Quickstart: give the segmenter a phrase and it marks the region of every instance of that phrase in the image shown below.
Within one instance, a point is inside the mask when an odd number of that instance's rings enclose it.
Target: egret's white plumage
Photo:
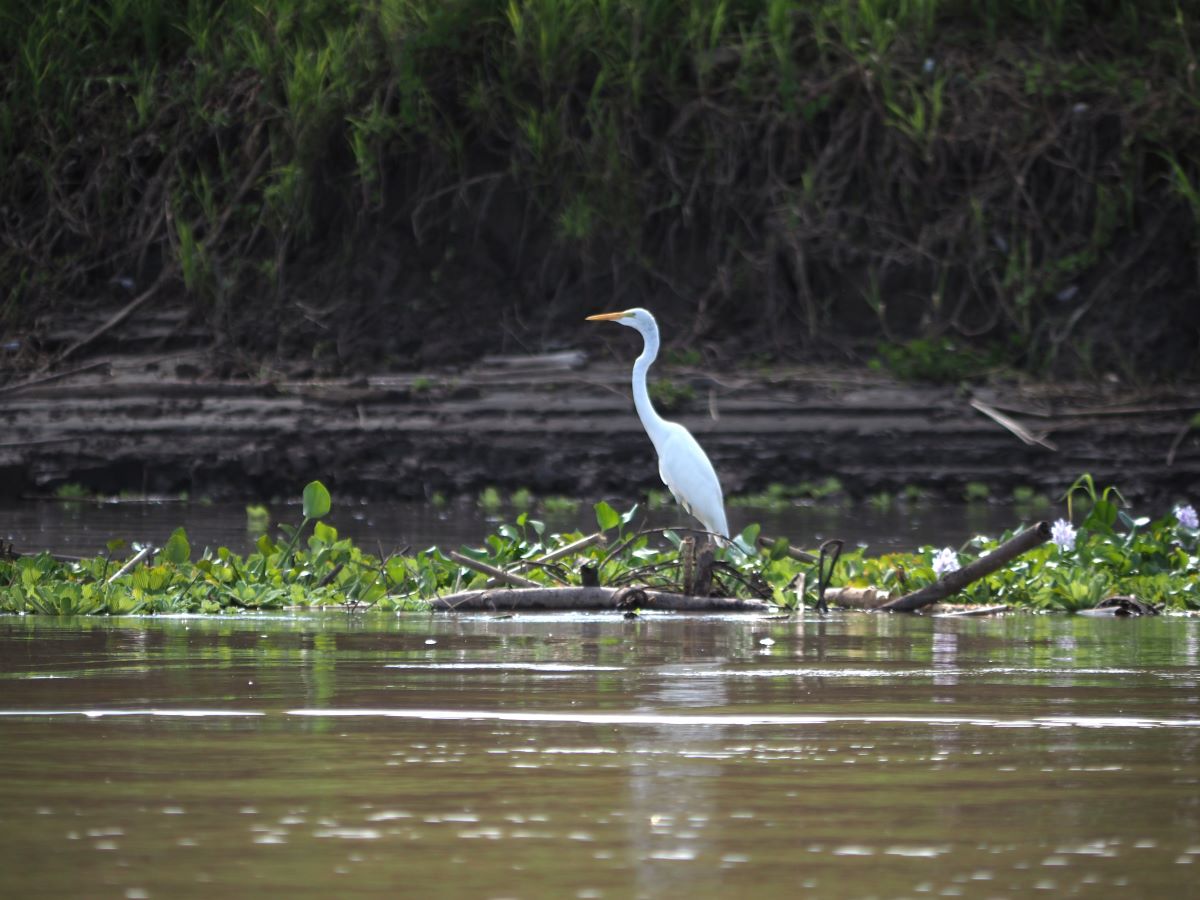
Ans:
[[[619,312],[590,316],[588,321],[612,321],[634,328],[642,335],[645,347],[633,366],[632,381],[635,406],[640,419],[657,452],[660,477],[677,501],[709,531],[727,538],[729,534],[724,508],[722,490],[712,463],[690,432],[680,424],[664,420],[653,407],[647,388],[647,372],[657,355],[660,343],[657,323],[650,312],[640,307]]]

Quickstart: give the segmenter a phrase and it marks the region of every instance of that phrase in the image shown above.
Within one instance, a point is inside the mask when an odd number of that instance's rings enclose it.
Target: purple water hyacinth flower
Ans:
[[[1186,528],[1194,530],[1200,528],[1200,520],[1194,507],[1189,504],[1177,507],[1174,511],[1178,524]]]
[[[1071,523],[1064,519],[1057,519],[1051,528],[1051,539],[1061,552],[1071,552],[1075,547],[1077,531]]]
[[[957,555],[953,549],[949,548],[944,548],[935,554],[932,563],[932,567],[934,572],[939,578],[951,572],[959,570],[960,566]]]

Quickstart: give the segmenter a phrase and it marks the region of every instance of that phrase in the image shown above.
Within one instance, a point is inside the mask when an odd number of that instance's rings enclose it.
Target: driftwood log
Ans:
[[[438,611],[608,611],[652,610],[706,612],[773,612],[777,608],[765,600],[706,596],[699,588],[711,585],[712,548],[704,547],[698,553],[689,537],[681,550],[686,593],[675,593],[640,587],[567,586],[546,588],[513,573],[494,568],[451,551],[449,555],[463,565],[517,585],[511,588],[499,587],[465,591],[434,598],[430,603]],[[1050,536],[1050,526],[1042,520],[982,557],[917,591],[897,598],[875,588],[849,588],[827,589],[824,594],[826,602],[843,607],[874,611],[912,612],[946,599],[974,582],[1002,568],[1021,555],[1045,542]],[[1001,606],[962,612],[968,616],[1000,612]]]
[[[943,611],[933,610],[934,615],[945,618],[956,617],[986,617],[1011,611],[1011,607],[1006,604],[993,605],[962,608],[944,608]]]
[[[466,556],[456,551],[450,550],[446,555],[452,560],[469,569],[491,576],[494,580],[524,588],[540,588],[539,583],[514,573],[506,571]]]
[[[823,596],[827,604],[847,609],[864,610],[875,610],[892,599],[892,595],[888,591],[873,587],[839,587],[826,589]]]
[[[1040,521],[1012,538],[985,556],[953,572],[948,573],[933,584],[911,593],[889,601],[876,608],[881,611],[911,612],[949,597],[974,582],[1004,567],[1017,557],[1047,541],[1051,533],[1050,526],[1044,521]]]
[[[643,588],[582,587],[505,588],[466,591],[434,598],[431,602],[434,609],[440,611],[591,611],[598,610],[623,611],[636,609],[645,610],[700,612],[771,612],[775,609],[769,602],[753,599],[696,596],[664,592]]]

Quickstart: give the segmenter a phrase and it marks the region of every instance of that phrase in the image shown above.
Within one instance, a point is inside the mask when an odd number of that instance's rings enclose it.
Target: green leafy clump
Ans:
[[[980,378],[993,370],[1011,366],[1015,361],[1015,355],[1005,353],[1003,348],[982,352],[962,342],[947,337],[935,338],[916,338],[900,344],[880,343],[877,356],[868,362],[873,369],[885,369],[901,379],[916,382],[953,383]]]
[[[650,383],[648,391],[653,402],[660,412],[669,414],[678,412],[686,408],[695,401],[695,391],[691,385],[684,383],[679,383],[666,378],[660,378]]]
[[[991,491],[988,485],[984,483],[971,481],[966,484],[963,491],[963,499],[968,503],[978,503],[987,501],[991,495]]]
[[[1012,489],[1012,498],[1014,505],[1021,509],[1032,510],[1048,509],[1051,505],[1050,498],[1029,485],[1020,485]]]
[[[765,490],[755,493],[742,494],[730,498],[729,505],[735,507],[748,507],[779,510],[798,504],[825,503],[833,503],[845,499],[843,486],[840,480],[833,476],[817,481],[805,481],[793,484],[770,483]]]
[[[261,505],[248,505],[246,508],[247,522],[246,527],[248,532],[255,533],[261,533],[266,531],[270,524],[270,515],[268,509]]]
[[[371,556],[338,535],[337,529],[321,520],[333,507],[328,490],[318,481],[306,486],[303,497],[303,521],[300,527],[283,527],[288,542],[283,546],[264,533],[257,539],[257,552],[243,557],[224,547],[204,551],[193,561],[194,551],[183,528],[176,529],[152,558],[146,548],[134,546],[141,564],[120,568],[111,556],[124,548],[123,542],[113,541],[106,556],[65,563],[43,554],[0,561],[0,611],[61,615],[82,614],[214,613],[226,611],[280,609],[285,607],[370,606],[380,609],[420,608],[422,604],[413,597],[408,562],[397,556],[381,559]],[[314,524],[302,547],[297,549],[308,523]]]
[[[89,489],[82,485],[77,483],[63,483],[56,488],[54,494],[55,498],[62,500],[74,501],[79,500],[91,499],[94,495]]]
[[[1092,607],[1111,596],[1129,596],[1173,609],[1200,609],[1200,532],[1181,523],[1174,511],[1154,520],[1129,515],[1119,491],[1112,486],[1098,491],[1091,475],[1083,475],[1063,495],[1068,504],[1067,518],[1055,523],[1053,540],[1028,552],[1007,567],[968,586],[957,599],[977,603],[1005,603],[1021,607],[1072,612]],[[861,550],[847,554],[840,563],[833,583],[851,586],[872,586],[906,594],[934,582],[938,576],[933,564],[940,548],[926,547],[914,553],[894,553],[867,558]],[[996,538],[978,537],[967,543],[958,553],[963,564],[991,551],[1013,535],[1007,533]],[[1079,512],[1082,518],[1077,528],[1069,521]]]
[[[488,513],[496,513],[503,507],[504,503],[503,498],[499,490],[493,486],[488,486],[481,491],[477,499],[478,507]]]
[[[433,597],[492,585],[498,569],[539,585],[643,585],[676,591],[683,580],[682,530],[641,528],[637,506],[622,512],[602,500],[594,506],[597,533],[548,533],[545,523],[523,512],[500,526],[480,544],[451,555],[436,547],[380,558],[364,552],[322,519],[333,509],[328,491],[316,481],[305,489],[301,526],[281,526],[282,541],[260,534],[255,551],[243,557],[223,547],[197,553],[182,528],[173,532],[157,552],[135,545],[133,564],[118,565],[114,555],[126,551],[123,541],[112,541],[105,555],[76,562],[57,561],[47,554],[0,559],[0,611],[54,615],[178,613],[210,613],[329,606],[388,611],[425,609]],[[1006,567],[966,587],[956,600],[1072,613],[1115,595],[1127,595],[1172,609],[1200,609],[1200,536],[1190,508],[1155,518],[1131,515],[1116,488],[1097,489],[1091,475],[1084,475],[1066,492],[1067,517],[1055,523],[1052,541],[1031,550]],[[781,537],[760,548],[760,526],[750,525],[729,544],[716,547],[715,590],[723,595],[758,597],[788,608],[815,601],[816,570]],[[995,537],[977,536],[958,549],[931,547],[872,556],[862,547],[845,552],[832,568],[831,587],[868,587],[905,594],[936,582],[949,562],[965,565],[1013,537],[1007,533]],[[801,574],[808,586],[806,598],[796,594]]]

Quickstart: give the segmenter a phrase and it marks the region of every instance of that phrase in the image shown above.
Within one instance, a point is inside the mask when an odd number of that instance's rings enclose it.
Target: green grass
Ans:
[[[656,407],[661,413],[670,414],[679,412],[689,407],[696,399],[695,391],[691,385],[678,383],[668,378],[658,378],[650,383],[648,390],[650,396]]]
[[[601,291],[666,280],[684,305],[704,297],[707,321],[733,323],[776,351],[822,352],[829,334],[861,335],[867,322],[886,365],[943,378],[975,377],[999,346],[1003,364],[1032,371],[1089,371],[1115,355],[1141,375],[1195,372],[1197,267],[1177,263],[1200,253],[1200,136],[1194,84],[1200,13],[1176,0],[649,0],[641,3],[574,0],[279,0],[268,5],[247,0],[64,0],[0,5],[0,188],[9,211],[0,248],[1,326],[28,325],[58,305],[103,295],[114,276],[148,285],[165,269],[167,296],[183,295],[210,325],[248,348],[277,352],[327,339],[331,321],[385,357],[400,314],[426,321],[501,304],[534,315],[563,271],[619,270]],[[498,266],[536,285],[526,300],[479,296]],[[369,277],[401,247],[409,290],[383,291]],[[1154,344],[1146,317],[1174,325]],[[483,251],[498,255],[483,272],[473,265]]]
[[[81,484],[70,482],[59,485],[55,490],[54,494],[55,498],[62,500],[73,501],[91,499],[95,496],[92,491]]]
[[[578,510],[582,503],[577,499],[570,497],[555,495],[551,495],[541,499],[540,506],[545,513],[563,515],[574,514]]]
[[[487,486],[479,494],[477,500],[477,504],[482,511],[492,514],[496,513],[504,506],[504,500],[499,490],[493,486]]]
[[[736,495],[729,499],[728,505],[735,507],[781,510],[799,503],[811,503],[818,502],[832,505],[845,500],[843,485],[837,477],[828,477],[819,481],[806,481],[793,484],[770,483],[765,490],[759,492]]]
[[[991,495],[991,491],[988,485],[984,483],[971,481],[964,486],[963,495],[963,499],[968,503],[979,503],[988,501]]]

